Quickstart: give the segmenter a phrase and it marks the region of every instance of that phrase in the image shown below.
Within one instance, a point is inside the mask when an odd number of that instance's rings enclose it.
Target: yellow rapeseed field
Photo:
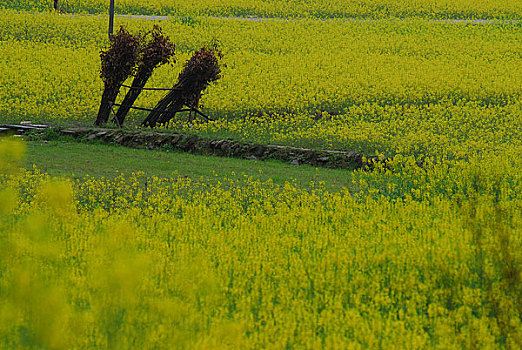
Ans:
[[[248,0],[115,0],[116,12],[121,13],[156,15],[174,15],[250,16],[277,17],[314,17],[318,18],[347,17],[385,18],[394,17],[449,18],[458,19],[466,18],[497,19],[519,19],[522,15],[522,7],[518,0],[362,0],[266,0],[262,1]],[[61,9],[70,12],[107,13],[109,0],[59,0]],[[48,11],[52,9],[53,1],[31,0],[0,0],[0,7],[22,10],[29,10]]]
[[[179,177],[148,177],[139,172],[108,179],[87,176],[81,179],[53,178],[37,169],[22,169],[25,145],[13,139],[0,139],[0,348],[85,349],[89,348],[184,349],[425,349],[522,349],[522,69],[522,34],[519,1],[389,1],[249,1],[117,1],[119,13],[172,14],[161,26],[176,44],[176,65],[158,68],[148,86],[171,87],[189,54],[211,39],[220,39],[225,56],[223,78],[209,88],[202,100],[204,112],[219,118],[213,123],[172,122],[171,129],[206,135],[301,146],[345,149],[389,157],[386,165],[377,162],[374,169],[346,174],[351,184],[339,191],[330,191],[320,183],[278,185],[235,174],[212,181]],[[0,122],[29,120],[59,125],[92,125],[103,87],[99,72],[99,51],[107,46],[106,17],[23,12],[49,8],[42,1],[0,1]],[[106,0],[70,0],[61,2],[73,12],[105,13]],[[117,17],[116,22],[134,32],[152,29],[152,21]],[[301,18],[258,21],[208,17],[249,15]],[[155,92],[142,94],[136,104],[151,108],[160,97]],[[491,23],[432,21],[437,18],[493,18]],[[145,115],[133,111],[129,123],[133,128]],[[379,20],[353,20],[346,17],[371,17]]]
[[[229,348],[233,349],[284,348],[519,348],[522,343],[522,236],[522,178],[519,165],[500,159],[487,165],[475,159],[461,164],[425,164],[424,169],[416,166],[409,157],[396,157],[388,169],[357,173],[349,190],[330,192],[319,186],[302,189],[289,184],[282,186],[240,177],[224,178],[214,185],[182,178],[148,178],[138,173],[106,180],[87,177],[79,181],[52,179],[36,170],[18,170],[16,162],[23,154],[23,145],[6,139],[0,143],[0,301],[0,347],[40,346],[46,348]]]
[[[174,127],[194,132],[229,136],[263,142],[283,143],[301,146],[325,147],[385,153],[410,152],[461,157],[486,150],[501,153],[508,149],[513,153],[520,152],[521,130],[522,32],[518,23],[483,24],[430,22],[422,19],[365,21],[348,20],[249,21],[209,18],[197,18],[190,21],[174,19],[160,23],[177,46],[177,65],[161,67],[152,77],[148,87],[169,87],[173,85],[184,61],[203,43],[215,38],[221,40],[225,53],[223,78],[208,89],[202,100],[205,113],[221,119],[216,123],[189,126],[185,122]],[[107,45],[106,18],[47,14],[32,14],[3,11],[0,29],[0,61],[6,73],[0,76],[0,118],[14,122],[27,120],[67,124],[73,122],[91,125],[97,111],[103,83],[99,77],[99,51]],[[117,19],[117,24],[124,24],[133,31],[152,29],[151,21]],[[162,95],[157,91],[141,94],[136,105],[152,108]],[[144,112],[133,112],[129,120],[131,125],[144,119]]]

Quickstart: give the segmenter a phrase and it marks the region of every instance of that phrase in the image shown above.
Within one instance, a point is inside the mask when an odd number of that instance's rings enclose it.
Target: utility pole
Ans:
[[[115,0],[110,0],[109,13],[109,28],[108,30],[109,40],[112,41],[113,32],[114,24],[114,18],[115,4]]]

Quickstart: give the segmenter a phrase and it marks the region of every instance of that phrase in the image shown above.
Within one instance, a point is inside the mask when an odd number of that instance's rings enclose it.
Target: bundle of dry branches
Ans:
[[[104,89],[100,106],[95,125],[101,125],[107,122],[109,118],[111,109],[119,92],[121,85],[133,72],[139,57],[140,49],[143,40],[142,36],[130,34],[121,26],[118,32],[111,38],[113,39],[109,48],[104,51],[102,50],[100,55],[101,59],[101,77],[104,83]]]
[[[190,110],[203,115],[198,109],[202,93],[210,83],[218,80],[221,76],[221,72],[220,61],[223,55],[217,44],[213,43],[200,49],[194,53],[192,57],[185,63],[184,68],[179,75],[177,84],[172,89],[155,107],[141,125],[153,127],[157,124],[166,124],[174,117],[176,113],[182,110],[183,106],[187,106]]]
[[[154,25],[153,30],[145,35],[151,35],[151,39],[141,48],[138,66],[133,82],[120,107],[115,117],[115,121],[119,126],[123,125],[125,118],[133,104],[139,96],[143,88],[151,76],[155,68],[164,64],[171,63],[175,63],[174,55],[175,51],[175,45],[170,41],[169,37],[163,35],[161,28],[157,25]]]

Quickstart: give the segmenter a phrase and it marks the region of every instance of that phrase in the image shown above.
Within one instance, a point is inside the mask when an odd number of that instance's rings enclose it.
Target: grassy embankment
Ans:
[[[134,172],[142,172],[144,176],[175,177],[188,177],[196,181],[215,183],[233,174],[237,177],[251,177],[259,181],[264,182],[270,179],[277,185],[284,185],[286,181],[303,188],[309,187],[311,183],[317,184],[323,183],[325,187],[331,190],[337,190],[351,185],[351,171],[317,168],[305,165],[295,166],[276,161],[243,160],[215,157],[208,157],[166,150],[145,150],[98,144],[90,144],[62,141],[34,141],[28,143],[28,149],[26,163],[26,168],[30,169],[34,166],[52,176],[68,177],[80,180],[87,175],[94,177],[113,178],[122,174],[129,175]]]

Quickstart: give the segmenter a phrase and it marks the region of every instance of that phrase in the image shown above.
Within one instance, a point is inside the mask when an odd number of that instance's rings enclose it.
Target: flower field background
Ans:
[[[405,17],[442,18],[460,19],[469,18],[492,19],[520,19],[522,12],[522,7],[518,0],[462,0],[458,1],[446,0],[354,0],[350,1],[338,0],[323,1],[319,0],[269,0],[265,1],[245,0],[206,0],[202,1],[162,0],[120,0],[115,2],[117,12],[129,14],[162,15],[174,15],[250,16],[252,15],[266,17],[303,17],[326,18],[338,17],[375,18]],[[108,2],[103,0],[60,0],[61,8],[67,11],[78,13],[107,13]],[[12,9],[34,11],[48,11],[51,6],[51,1],[29,0],[0,0],[0,7]]]
[[[152,77],[148,87],[169,87],[173,85],[183,62],[203,43],[218,37],[222,42],[225,54],[223,78],[203,96],[204,112],[221,119],[216,123],[188,127],[186,123],[176,126],[187,131],[229,136],[256,141],[315,147],[325,147],[392,154],[399,148],[411,152],[458,156],[479,152],[520,147],[520,128],[522,65],[522,33],[520,23],[476,24],[430,22],[421,19],[365,21],[328,20],[270,21],[257,22],[210,18],[200,18],[189,21],[173,19],[160,24],[177,45],[177,66],[160,67]],[[0,32],[0,59],[5,73],[0,76],[0,117],[8,121],[27,120],[67,124],[72,122],[90,125],[97,110],[103,84],[99,78],[99,51],[107,45],[106,18],[47,14],[32,14],[3,11]],[[152,29],[151,21],[118,19],[117,24],[124,24],[134,31]],[[150,92],[140,95],[136,105],[152,108],[162,95]],[[135,113],[128,122],[143,120],[143,114]]]
[[[435,18],[520,19],[518,1],[405,2],[389,1],[330,2],[324,8],[317,2],[254,2],[249,0],[224,3],[214,13],[212,2],[122,2],[126,13],[184,15],[160,23],[175,44],[177,62],[183,62],[203,43],[218,37],[225,53],[223,78],[203,96],[204,111],[220,120],[206,124],[173,123],[172,130],[300,146],[333,148],[383,154],[390,158],[386,166],[379,162],[373,171],[346,172],[345,188],[329,189],[319,182],[280,184],[243,175],[217,176],[212,181],[176,176],[152,176],[130,172],[114,177],[53,178],[36,168],[23,168],[25,144],[11,139],[0,139],[0,348],[173,348],[187,349],[330,348],[522,348],[522,109],[521,98],[522,34],[520,22],[467,23],[427,20]],[[9,122],[28,120],[59,125],[92,125],[103,86],[99,74],[99,51],[107,46],[106,17],[23,12],[44,9],[39,1],[0,2],[0,121]],[[181,68],[181,64],[159,68],[148,86],[171,87]],[[235,16],[248,13],[265,16],[294,16],[302,19],[250,21],[198,16],[194,14]],[[68,1],[74,12],[102,12],[101,1]],[[116,21],[133,31],[152,29],[152,21],[120,18]],[[159,97],[149,93],[140,95],[138,105],[152,107]],[[372,17],[380,20],[312,19],[307,17]],[[132,114],[131,127],[144,115]]]

